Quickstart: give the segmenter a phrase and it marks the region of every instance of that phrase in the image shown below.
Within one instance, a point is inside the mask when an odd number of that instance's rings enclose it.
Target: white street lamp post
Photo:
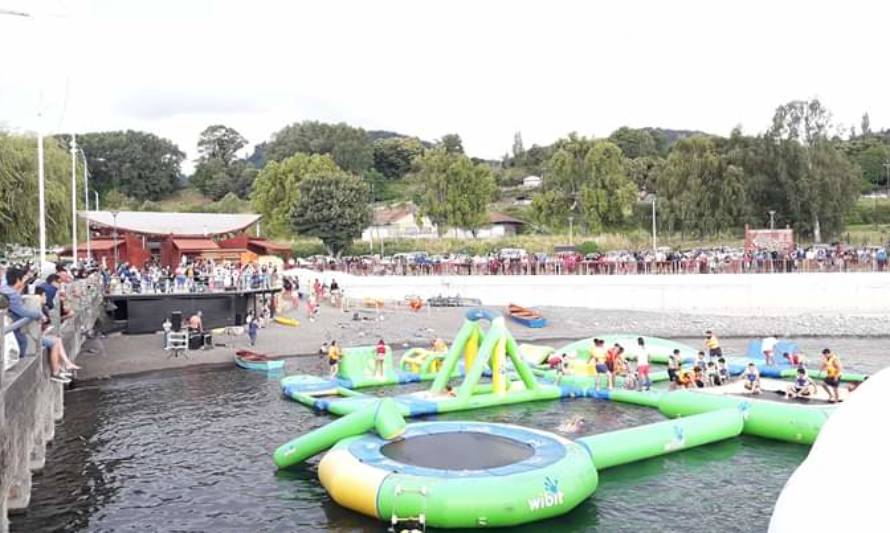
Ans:
[[[39,254],[40,268],[42,269],[46,262],[46,231],[45,208],[45,184],[43,136],[38,124],[37,140],[38,144],[38,196]]]
[[[117,224],[116,220],[119,213],[119,211],[115,210],[111,212],[113,219],[114,224],[113,229],[113,236],[114,258],[114,268],[116,272],[119,262],[119,255],[117,241]]]
[[[87,159],[83,150],[80,148],[80,153],[82,158],[84,173],[84,182],[85,212],[86,232],[87,260],[92,261],[91,238],[89,219],[89,200],[88,177],[88,166]]]
[[[77,221],[76,182],[77,184],[76,175],[77,152],[76,135],[72,133],[70,146],[71,160],[71,202],[72,224],[72,254],[73,262],[77,263],[78,254],[77,253]]]

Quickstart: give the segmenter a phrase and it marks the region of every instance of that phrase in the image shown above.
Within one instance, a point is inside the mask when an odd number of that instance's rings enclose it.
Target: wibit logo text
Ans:
[[[547,477],[544,483],[544,491],[539,495],[528,500],[529,507],[531,511],[536,511],[559,505],[564,502],[564,495],[559,489],[558,485],[559,480]]]

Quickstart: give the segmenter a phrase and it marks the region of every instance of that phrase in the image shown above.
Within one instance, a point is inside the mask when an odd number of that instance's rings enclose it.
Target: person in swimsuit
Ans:
[[[761,350],[766,366],[775,366],[774,350],[778,340],[777,335],[771,335],[765,338],[761,342]]]
[[[638,345],[636,354],[637,372],[640,383],[643,390],[649,390],[651,386],[650,372],[649,353],[647,349],[643,338],[641,336],[636,340]]]
[[[595,384],[595,390],[599,390],[601,377],[605,375],[607,379],[607,385],[609,389],[612,389],[612,383],[613,377],[608,367],[607,362],[608,355],[604,347],[604,341],[598,339],[594,339],[594,343],[591,349],[591,357],[589,363],[594,365],[596,373]]]
[[[705,359],[705,354],[703,351],[699,351],[694,365],[697,368],[699,368],[704,371],[707,367],[707,362]]]
[[[839,386],[841,377],[842,367],[840,360],[837,355],[833,354],[827,347],[822,352],[822,370],[825,374],[823,387],[829,395],[829,401],[833,403],[839,402]]]
[[[375,377],[382,378],[384,377],[384,367],[387,348],[385,343],[383,339],[380,339],[376,346],[375,352]]]
[[[754,394],[758,394],[761,392],[760,383],[760,375],[758,369],[752,361],[743,372],[742,377],[744,381],[744,388]]]
[[[788,399],[804,397],[808,397],[816,390],[815,385],[808,375],[805,369],[799,368],[797,371],[797,375],[793,383],[786,389],[786,398]]]
[[[719,386],[723,384],[717,367],[713,361],[707,363],[706,377],[708,382],[709,386]]]

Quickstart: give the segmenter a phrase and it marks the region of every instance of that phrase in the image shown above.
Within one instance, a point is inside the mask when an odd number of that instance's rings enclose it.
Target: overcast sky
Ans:
[[[726,135],[736,124],[753,133],[765,129],[777,104],[818,96],[841,124],[858,126],[862,112],[869,111],[873,129],[890,126],[889,9],[886,2],[830,1],[598,1],[316,1],[312,2],[165,0],[140,1],[88,0],[0,0],[0,9],[30,12],[31,18],[0,15],[0,125],[12,130],[34,130],[39,126],[52,133],[124,129],[146,130],[175,141],[193,159],[198,133],[209,124],[221,123],[235,128],[255,144],[285,125],[300,120],[342,121],[368,129],[387,129],[432,140],[452,131],[459,133],[469,154],[497,159],[510,149],[514,132],[521,131],[526,145],[549,143],[571,131],[603,137],[622,125],[695,129]]]

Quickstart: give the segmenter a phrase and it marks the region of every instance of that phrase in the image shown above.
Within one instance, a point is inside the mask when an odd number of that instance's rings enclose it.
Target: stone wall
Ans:
[[[54,437],[55,425],[63,416],[64,391],[62,384],[51,381],[49,360],[45,352],[39,351],[41,330],[40,325],[33,321],[24,327],[28,340],[28,354],[9,370],[4,370],[0,363],[0,533],[8,530],[7,514],[25,510],[30,500],[32,476],[43,468],[46,460],[46,446]],[[62,323],[58,315],[59,305],[55,306],[52,334],[61,335],[69,355],[73,360],[79,352],[85,339],[85,333],[92,328],[102,309],[102,296],[98,279],[92,278],[66,286],[69,306],[74,310],[74,316]],[[40,309],[37,296],[25,296],[27,307]],[[0,351],[2,346],[4,336],[0,335]]]

